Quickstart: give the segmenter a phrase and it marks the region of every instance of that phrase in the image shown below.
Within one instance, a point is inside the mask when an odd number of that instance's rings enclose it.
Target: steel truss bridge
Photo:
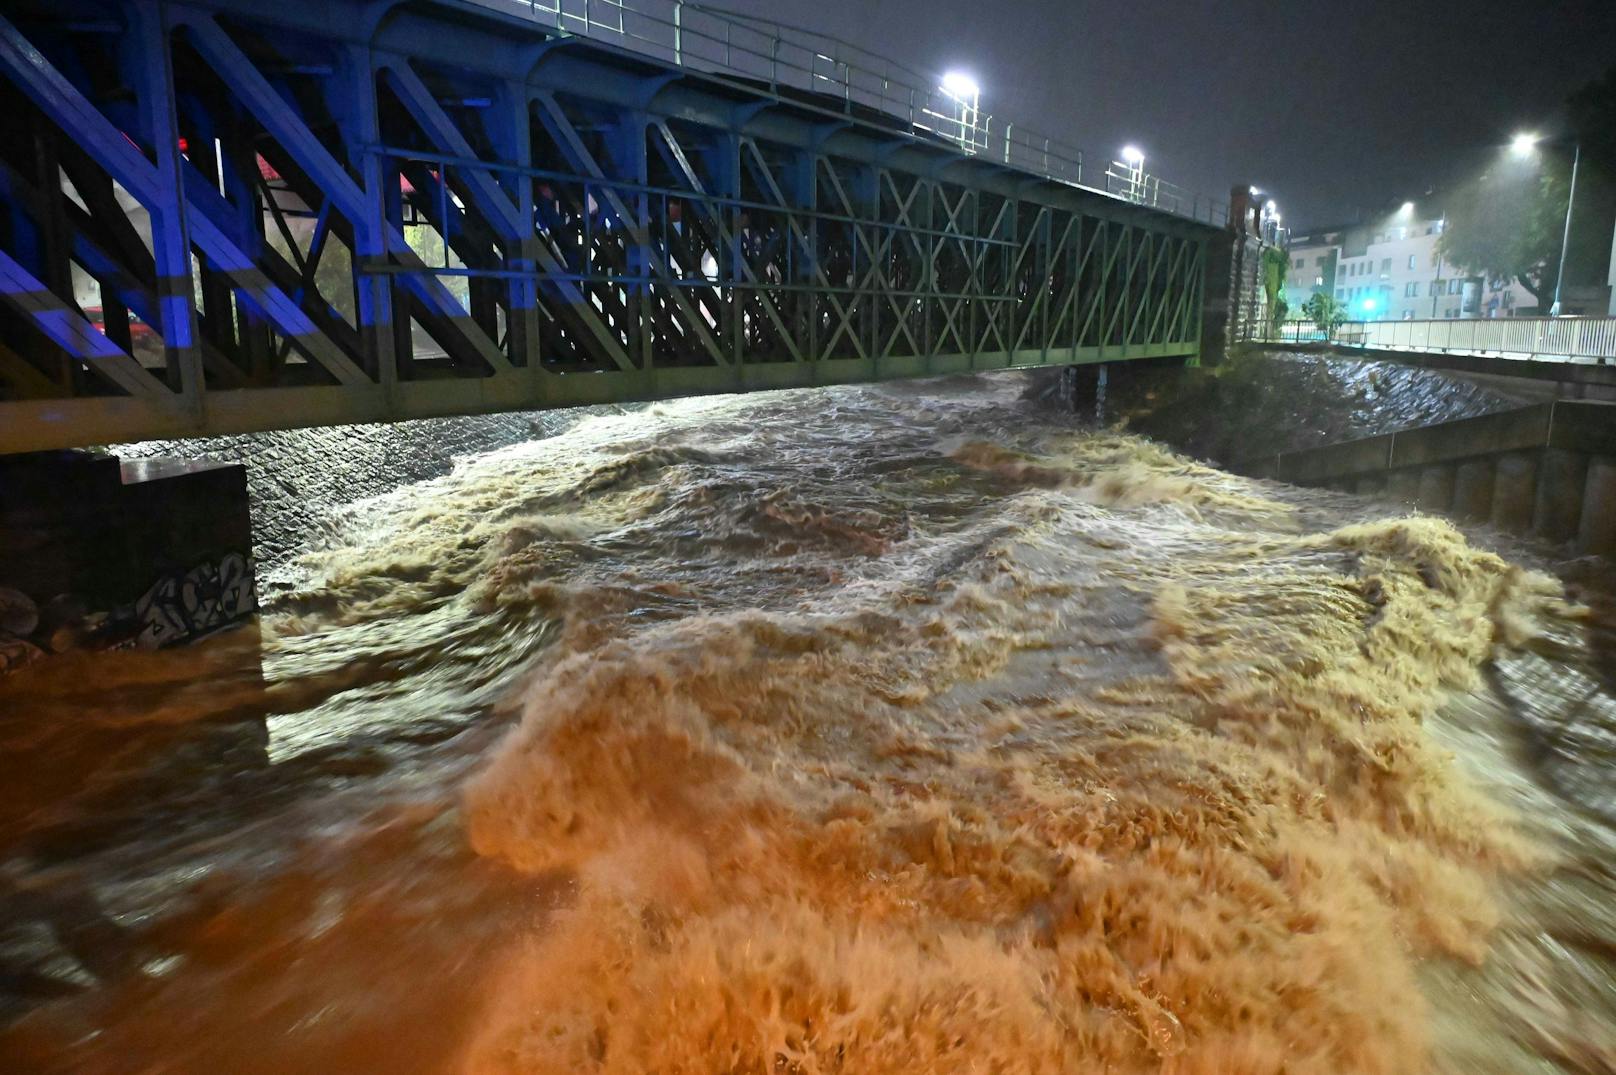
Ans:
[[[1198,353],[1210,225],[997,159],[979,146],[842,95],[682,63],[568,31],[565,19],[453,0],[12,0],[0,13],[0,452],[310,425],[374,421]]]

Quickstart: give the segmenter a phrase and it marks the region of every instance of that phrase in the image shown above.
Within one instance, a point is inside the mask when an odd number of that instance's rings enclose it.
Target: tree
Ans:
[[[1303,304],[1302,313],[1314,323],[1316,327],[1328,337],[1333,335],[1335,329],[1347,320],[1347,310],[1345,305],[1324,292],[1316,292]]]
[[[1454,192],[1447,200],[1447,225],[1439,245],[1442,256],[1461,270],[1493,280],[1518,280],[1546,311],[1552,301],[1560,265],[1561,244],[1570,193],[1569,181],[1574,143],[1581,145],[1582,155],[1567,271],[1568,280],[1603,278],[1616,195],[1616,70],[1615,66],[1600,79],[1583,86],[1566,101],[1563,135],[1543,144],[1528,157],[1503,156],[1486,175]]]
[[[1288,311],[1288,306],[1283,294],[1290,262],[1288,252],[1278,247],[1270,246],[1263,249],[1261,265],[1262,282],[1267,301],[1267,307],[1271,328],[1276,330]]]
[[[1538,166],[1536,161],[1511,157],[1477,180],[1459,189],[1447,200],[1447,221],[1439,243],[1440,255],[1462,271],[1492,280],[1517,280],[1546,308],[1553,290],[1568,188],[1566,177],[1558,161]]]

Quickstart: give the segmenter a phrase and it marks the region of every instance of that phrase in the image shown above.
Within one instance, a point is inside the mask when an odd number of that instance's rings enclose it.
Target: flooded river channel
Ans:
[[[1005,376],[690,400],[580,419],[559,433],[458,460],[452,473],[333,510],[317,545],[286,568],[257,626],[161,653],[65,654],[0,679],[0,1066],[16,1072],[428,1072],[660,1075],[955,1073],[1595,1073],[1616,1071],[1616,617],[1599,567],[1552,565],[1532,549],[1356,497],[1242,479],[1026,398],[1026,378]]]

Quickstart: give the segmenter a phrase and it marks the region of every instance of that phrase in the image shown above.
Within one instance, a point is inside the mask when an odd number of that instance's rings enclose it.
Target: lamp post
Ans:
[[[1561,313],[1561,297],[1569,239],[1569,231],[1571,223],[1580,161],[1580,141],[1575,144],[1573,164],[1568,195],[1568,201],[1562,236],[1562,243],[1556,279],[1554,299],[1549,311],[1551,317],[1559,317]]]
[[[1569,232],[1572,219],[1580,161],[1580,140],[1574,143],[1573,165],[1570,180],[1555,286],[1554,298],[1549,310],[1549,317],[1560,317],[1562,308],[1561,299],[1565,266],[1569,242]],[[1542,139],[1534,133],[1519,133],[1512,138],[1511,149],[1515,155],[1525,157],[1533,152]]]
[[[975,131],[979,114],[980,86],[972,76],[962,71],[951,71],[944,75],[941,86],[942,92],[960,105],[959,140],[962,148],[969,153],[975,153]]]
[[[1278,236],[1278,225],[1281,218],[1275,201],[1271,199],[1265,202],[1262,208],[1261,219],[1261,237],[1266,241],[1277,246]]]
[[[1144,175],[1143,166],[1145,158],[1143,152],[1137,147],[1131,144],[1124,147],[1121,152],[1123,161],[1128,167],[1128,176],[1130,195],[1131,200],[1138,202],[1142,200]]]

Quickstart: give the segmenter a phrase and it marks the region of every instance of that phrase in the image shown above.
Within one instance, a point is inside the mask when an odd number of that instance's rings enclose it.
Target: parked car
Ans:
[[[139,344],[158,341],[158,335],[150,325],[138,319],[131,311],[128,315],[131,340],[133,344]],[[85,316],[97,330],[105,334],[105,312],[103,306],[88,306],[83,308]]]

